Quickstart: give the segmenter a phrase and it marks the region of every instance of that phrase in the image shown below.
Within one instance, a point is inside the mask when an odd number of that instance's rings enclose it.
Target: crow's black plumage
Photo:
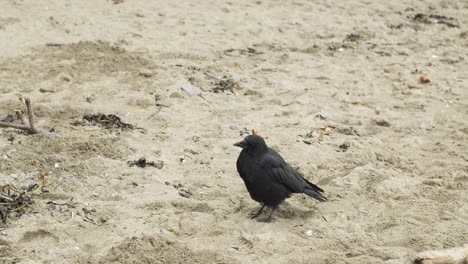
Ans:
[[[243,148],[237,161],[237,169],[239,174],[243,180],[252,199],[260,203],[262,206],[258,212],[253,216],[254,218],[260,215],[264,207],[267,206],[273,208],[267,219],[261,220],[267,222],[271,220],[271,216],[275,209],[292,193],[304,193],[313,198],[321,202],[327,201],[327,198],[321,193],[325,192],[320,188],[306,179],[294,169],[274,150],[268,147],[263,138],[257,135],[249,135],[242,141],[233,145]]]

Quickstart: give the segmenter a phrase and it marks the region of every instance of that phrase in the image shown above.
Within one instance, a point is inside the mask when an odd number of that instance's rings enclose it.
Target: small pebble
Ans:
[[[421,123],[419,126],[420,129],[428,130],[429,128],[428,124],[424,123]]]
[[[309,237],[311,237],[313,235],[313,231],[309,229],[310,230],[307,230],[305,234]]]
[[[189,96],[192,96],[201,94],[201,89],[191,84],[187,83],[181,86],[181,89],[186,92]]]

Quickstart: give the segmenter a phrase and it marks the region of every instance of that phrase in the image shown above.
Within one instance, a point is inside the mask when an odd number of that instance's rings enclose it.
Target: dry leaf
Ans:
[[[318,138],[318,141],[323,141],[324,137],[324,135],[323,131],[320,131],[320,134]]]
[[[431,82],[431,80],[425,75],[421,75],[419,79],[421,83],[426,84]]]
[[[251,132],[253,135],[257,135],[263,138],[263,139],[267,139],[270,138],[266,135],[262,135],[257,133],[259,132],[255,129],[252,129]]]
[[[44,186],[45,184],[45,176],[49,175],[48,174],[48,171],[44,170],[40,172],[38,181],[40,186]]]

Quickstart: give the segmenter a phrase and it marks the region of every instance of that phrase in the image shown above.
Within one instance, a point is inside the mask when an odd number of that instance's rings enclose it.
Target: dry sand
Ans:
[[[12,183],[18,186],[35,182],[39,171],[48,169],[47,186],[50,192],[34,196],[33,212],[10,220],[0,231],[0,263],[409,263],[418,251],[460,246],[468,241],[468,1],[305,1],[173,1],[125,0],[120,4],[104,1],[1,0],[0,8],[0,117],[23,107],[17,99],[21,94],[32,98],[40,128],[56,129],[56,135],[25,135],[12,129],[0,129],[0,184]],[[272,224],[259,223],[248,217],[259,208],[250,198],[234,166],[239,150],[231,145],[241,139],[240,132],[252,127],[271,137],[266,141],[311,180],[325,189],[330,202],[320,204],[302,195],[296,195],[281,206]],[[85,115],[99,112],[116,115],[142,129],[124,130],[71,125]],[[144,156],[149,160],[165,162],[163,169],[129,167],[127,162]],[[232,91],[212,92],[222,79],[237,82]],[[190,83],[202,89],[200,95],[189,96],[179,88]],[[431,79],[424,85],[418,80],[423,73]],[[419,13],[446,17],[415,16]]]

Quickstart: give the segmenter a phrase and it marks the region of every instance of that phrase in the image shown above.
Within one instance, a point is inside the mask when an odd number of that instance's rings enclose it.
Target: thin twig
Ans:
[[[25,130],[29,133],[32,134],[36,134],[41,133],[41,131],[35,127],[35,123],[33,111],[31,101],[28,97],[20,97],[19,99],[25,104],[27,109],[28,120],[27,122],[20,111],[16,111],[16,112],[18,119],[20,119],[22,124],[17,124],[10,122],[0,122],[0,127],[14,128],[16,129]]]
[[[35,122],[34,118],[33,111],[30,98],[26,97],[20,97],[20,100],[24,102],[26,104],[28,117],[29,121],[30,131],[30,133],[34,134],[39,133],[39,131],[35,126]]]
[[[19,110],[14,111],[16,112],[17,117],[21,122],[24,125],[30,126],[29,125],[27,121],[24,117],[21,111]]]
[[[0,198],[11,202],[15,201],[15,200],[7,196],[5,196],[1,194],[0,193]]]

